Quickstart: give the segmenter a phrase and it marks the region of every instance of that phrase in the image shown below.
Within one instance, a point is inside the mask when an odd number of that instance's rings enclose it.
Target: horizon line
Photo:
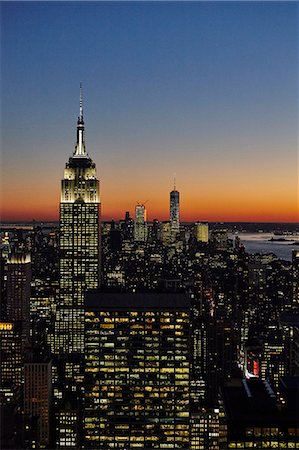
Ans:
[[[180,224],[205,223],[222,224],[232,224],[236,223],[243,224],[288,224],[299,225],[299,221],[257,221],[253,220],[249,221],[240,220],[242,221],[234,220],[213,220],[201,219],[203,220],[180,221]],[[0,227],[7,225],[18,224],[22,224],[45,223],[55,223],[59,224],[59,219],[55,219],[51,220],[51,219],[46,220],[40,219],[23,220],[17,219],[19,220],[10,220],[0,221]],[[113,218],[109,219],[101,220],[101,223],[110,222],[114,221],[117,222],[125,220],[122,218],[116,219]],[[154,219],[152,220],[148,220],[147,223],[152,223],[157,220],[162,223],[165,222],[169,222],[169,220],[164,220]]]

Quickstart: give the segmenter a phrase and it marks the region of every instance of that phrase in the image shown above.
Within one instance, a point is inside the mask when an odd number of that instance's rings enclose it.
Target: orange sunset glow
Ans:
[[[181,220],[188,222],[201,220],[218,221],[294,222],[298,222],[298,199],[295,184],[289,181],[288,185],[267,188],[267,185],[263,188],[257,183],[251,185],[244,183],[237,190],[238,180],[227,180],[226,185],[223,180],[220,186],[206,180],[202,187],[200,182],[192,184],[188,179],[184,187],[183,179],[178,185],[181,197]],[[130,211],[131,216],[134,216],[135,203],[148,201],[146,207],[149,221],[155,218],[161,220],[169,220],[169,193],[172,187],[163,182],[156,182],[154,190],[148,181],[142,189],[137,190],[133,180],[125,184],[122,190],[114,181],[112,173],[111,177],[102,178],[101,194],[102,214],[103,220],[119,219],[124,217],[125,211]],[[2,199],[2,221],[18,221],[35,219],[44,221],[59,220],[60,184],[56,173],[55,182],[45,178],[42,183],[35,187],[31,185],[22,184],[7,192]]]
[[[230,14],[231,4],[223,9],[197,1],[186,7],[186,17],[179,12],[180,2],[166,6],[163,17],[154,7],[153,22],[145,20],[140,2],[139,20],[109,12],[115,20],[115,27],[102,36],[103,28],[97,24],[91,28],[96,35],[86,33],[83,40],[77,36],[77,22],[59,26],[53,39],[53,34],[58,18],[55,7],[45,17],[45,27],[29,13],[26,20],[32,25],[23,29],[11,10],[4,22],[3,43],[2,155],[1,178],[2,183],[1,220],[7,222],[17,220],[58,220],[61,182],[65,165],[74,150],[79,103],[79,82],[83,82],[83,101],[86,150],[96,165],[100,184],[102,220],[121,219],[127,210],[133,218],[136,203],[148,201],[146,205],[148,219],[169,220],[169,197],[175,173],[180,197],[180,217],[182,221],[261,221],[298,222],[298,26],[295,16],[288,16],[288,22],[280,15],[271,16],[270,10],[261,6],[254,20],[245,13],[246,5],[236,9],[239,19],[235,20]],[[82,4],[83,14],[90,8]],[[126,21],[130,24],[119,26],[118,22]],[[104,20],[99,13],[99,23]],[[213,19],[205,20],[205,14]]]

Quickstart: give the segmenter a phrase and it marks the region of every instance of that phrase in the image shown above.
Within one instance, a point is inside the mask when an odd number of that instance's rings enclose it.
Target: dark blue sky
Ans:
[[[6,173],[20,176],[34,166],[31,178],[32,190],[44,184],[44,166],[51,170],[52,178],[47,179],[47,190],[51,181],[55,195],[59,196],[59,185],[64,163],[73,150],[78,102],[78,85],[83,81],[88,151],[95,160],[103,183],[103,194],[108,200],[103,204],[108,216],[118,209],[126,208],[124,200],[116,203],[117,192],[125,190],[128,206],[132,211],[132,204],[150,197],[153,210],[162,192],[166,199],[174,171],[180,187],[197,209],[202,203],[200,196],[197,204],[193,194],[201,189],[201,181],[205,183],[207,191],[214,192],[218,179],[223,190],[226,178],[221,178],[226,170],[228,196],[233,196],[234,190],[230,183],[233,173],[242,173],[242,194],[245,199],[254,193],[246,188],[255,174],[260,181],[259,188],[276,192],[279,184],[288,184],[289,194],[297,189],[298,59],[298,3],[288,2],[1,2],[3,163]],[[135,199],[136,189],[141,190],[141,199]]]

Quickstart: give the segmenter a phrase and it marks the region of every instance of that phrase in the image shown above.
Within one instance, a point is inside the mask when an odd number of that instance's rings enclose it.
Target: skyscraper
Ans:
[[[7,318],[10,320],[20,320],[26,322],[29,329],[29,313],[31,272],[31,262],[29,254],[15,254],[8,259],[7,268]]]
[[[22,346],[24,347],[29,336],[30,316],[30,303],[31,275],[32,277],[31,268],[31,259],[29,254],[17,253],[11,256],[10,256],[7,262],[7,305],[6,318],[10,321],[21,321],[22,327]]]
[[[55,352],[60,355],[64,354],[81,353],[84,349],[84,297],[86,289],[97,288],[100,282],[100,214],[99,181],[97,177],[95,164],[86,152],[84,132],[82,88],[80,84],[80,112],[77,124],[77,140],[74,153],[66,164],[61,187],[60,220],[60,300],[57,306],[55,336]]]
[[[44,447],[49,444],[50,438],[50,427],[49,422],[50,418],[51,396],[51,362],[30,362],[24,364],[24,413],[29,415],[38,417],[38,445]]]
[[[195,224],[195,230],[194,228],[195,235],[197,242],[201,242],[208,243],[209,237],[209,227],[208,222],[199,222]]]
[[[88,291],[85,308],[85,379],[84,428],[84,448],[100,449],[115,448],[121,449],[136,448],[189,448],[189,409],[190,357],[191,344],[190,323],[190,298],[188,294],[174,293],[123,293]]]
[[[22,321],[14,321],[12,322],[0,322],[0,353],[1,357],[0,372],[0,404],[4,405],[14,401],[19,396],[22,383]]]
[[[144,204],[137,204],[135,208],[135,218],[134,233],[134,237],[135,241],[144,242],[146,241],[147,235],[146,211]]]
[[[170,193],[170,214],[171,234],[173,241],[179,232],[180,231],[179,210],[179,193],[176,189],[175,180],[174,182],[174,188]]]

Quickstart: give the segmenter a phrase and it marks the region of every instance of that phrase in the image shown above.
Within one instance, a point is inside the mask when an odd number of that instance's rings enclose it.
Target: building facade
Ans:
[[[162,294],[140,293],[136,294],[95,292],[88,292],[85,317],[85,400],[84,425],[84,447],[93,449],[122,448],[189,448],[189,374],[190,336],[190,303],[189,296],[185,294]]]
[[[195,224],[195,229],[194,229],[197,242],[201,242],[208,243],[209,237],[209,229],[208,222],[199,222]]]
[[[100,212],[99,181],[97,177],[95,164],[86,152],[84,134],[84,126],[82,96],[82,90],[80,96],[80,113],[77,124],[77,140],[74,153],[66,164],[61,187],[60,218],[60,284],[59,288],[60,294],[60,300],[57,306],[55,330],[55,353],[59,355],[63,354],[82,353],[84,349],[84,297],[86,289],[97,288],[100,283]]]
[[[40,448],[46,447],[50,441],[50,416],[52,392],[51,377],[51,362],[40,362],[30,363],[24,363],[24,414],[31,416],[36,417],[38,425],[37,430],[38,444]]]
[[[299,447],[298,410],[298,402],[297,398],[298,388],[298,377],[288,377],[280,378],[279,397],[273,390],[271,385],[266,381],[253,378],[249,380],[244,379],[224,386],[221,390],[221,395],[223,400],[225,415],[225,421],[227,425],[227,442],[220,446],[221,449],[254,449],[258,450],[266,448],[271,449],[293,449]]]
[[[174,183],[174,188],[170,193],[170,216],[171,234],[173,239],[175,239],[180,230],[180,195],[176,188],[176,187]]]
[[[6,316],[9,321],[21,321],[22,325],[22,336],[23,346],[24,346],[29,335],[30,308],[31,276],[31,261],[30,254],[17,253],[10,256],[7,262],[7,314]]]
[[[146,214],[146,210],[145,205],[141,204],[137,204],[135,208],[135,214],[134,235],[134,240],[138,242],[145,242],[147,238],[147,229]]]
[[[19,395],[22,382],[22,325],[21,321],[17,321],[13,322],[0,322],[0,402],[1,405],[6,405],[15,400]]]

